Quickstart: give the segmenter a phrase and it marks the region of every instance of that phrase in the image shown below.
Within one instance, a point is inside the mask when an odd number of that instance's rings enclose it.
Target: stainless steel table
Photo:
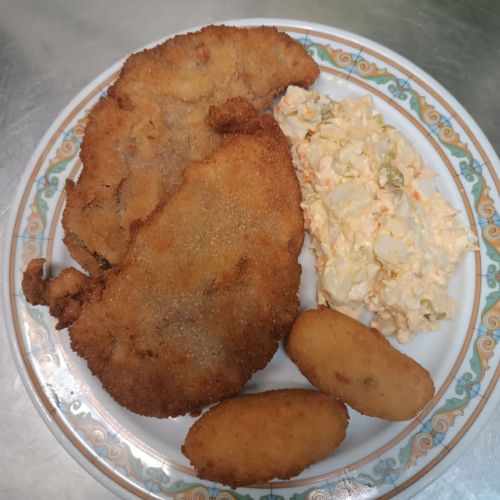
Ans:
[[[45,130],[69,100],[87,83],[113,62],[137,48],[169,33],[219,20],[247,17],[272,17],[301,19],[332,25],[370,38],[404,55],[432,75],[458,99],[476,120],[498,152],[500,148],[500,102],[497,91],[500,78],[500,2],[494,0],[466,1],[346,0],[256,0],[193,0],[175,1],[93,0],[86,1],[44,0],[0,0],[0,187],[0,236],[4,237],[6,220],[13,196],[24,167]],[[12,360],[2,325],[0,336],[0,498],[30,498],[106,499],[115,497],[88,475],[72,460],[46,428],[27,396]],[[419,494],[418,498],[489,499],[500,498],[500,408],[498,408],[468,451],[440,478]]]

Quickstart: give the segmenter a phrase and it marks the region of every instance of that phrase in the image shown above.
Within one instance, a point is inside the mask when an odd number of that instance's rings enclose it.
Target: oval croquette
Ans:
[[[296,389],[285,389],[241,396],[226,400],[203,415],[189,430],[182,450],[195,468],[199,477],[235,487],[276,479],[288,479],[300,473],[303,469],[329,455],[338,447],[345,437],[349,416],[344,404],[323,393]]]
[[[434,395],[434,385],[429,373],[414,360],[396,350],[382,334],[376,330],[368,328],[351,318],[335,310],[323,308],[306,312],[297,319],[287,340],[287,351],[290,357],[297,365],[304,376],[315,386],[327,393],[337,397],[356,410],[363,414],[394,421],[408,420],[415,417]]]

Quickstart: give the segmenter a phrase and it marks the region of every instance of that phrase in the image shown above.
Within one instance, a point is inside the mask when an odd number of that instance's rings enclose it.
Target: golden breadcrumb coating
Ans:
[[[345,438],[349,418],[345,404],[323,393],[296,389],[283,389],[232,398],[207,411],[190,429],[185,440],[182,450],[196,470],[200,478],[236,487],[260,483],[274,479],[288,479],[298,474],[308,466],[330,455]]]
[[[311,85],[319,74],[319,69],[300,44],[287,35],[271,27],[239,28],[223,26],[210,26],[198,32],[177,36],[156,47],[129,56],[118,79],[90,113],[81,150],[83,170],[77,182],[68,181],[66,188],[67,202],[63,218],[65,241],[73,258],[93,275],[119,264],[126,250],[133,225],[147,218],[163,196],[173,193],[181,181],[181,172],[190,161],[203,159],[218,146],[221,136],[214,126],[224,132],[231,130],[255,110],[260,111],[270,106],[275,96],[290,84]]]
[[[92,372],[100,378],[105,389],[122,405],[139,414],[160,417],[174,416],[198,411],[205,405],[236,393],[256,370],[262,369],[272,357],[282,336],[288,332],[295,318],[299,302],[297,294],[300,278],[300,266],[297,261],[303,240],[303,223],[298,182],[295,176],[286,140],[270,115],[261,117],[261,131],[252,135],[228,134],[209,158],[185,168],[183,184],[136,231],[121,268],[106,273],[104,289],[85,302],[80,316],[70,328],[71,347],[86,360]]]
[[[414,360],[396,350],[382,334],[374,329],[370,329],[346,315],[334,310],[323,308],[306,312],[297,319],[287,340],[287,350],[290,357],[308,380],[322,391],[337,397],[353,408],[363,414],[394,421],[408,420],[415,417],[434,395],[434,384],[428,372]]]
[[[45,259],[39,258],[30,261],[23,275],[22,288],[28,302],[34,305],[48,305],[50,314],[58,319],[56,329],[62,329],[70,325],[79,316],[83,302],[90,293],[100,285],[97,281],[92,281],[88,276],[73,268],[68,268],[62,271],[56,278],[44,279],[43,274]]]

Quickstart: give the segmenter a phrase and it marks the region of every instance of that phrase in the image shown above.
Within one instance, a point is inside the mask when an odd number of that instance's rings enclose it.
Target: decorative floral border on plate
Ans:
[[[347,50],[343,47],[321,42],[307,36],[299,39],[318,63],[337,70],[348,79],[355,76],[389,93],[393,99],[408,103],[416,119],[432,133],[449,155],[459,160],[460,173],[468,183],[482,241],[486,249],[483,259],[489,258],[485,282],[490,291],[484,300],[468,366],[456,380],[452,397],[447,397],[406,441],[403,447],[392,449],[391,455],[371,462],[361,471],[347,472],[338,479],[320,482],[300,492],[296,490],[288,496],[294,500],[320,500],[347,493],[356,495],[395,494],[403,488],[396,486],[396,481],[407,478],[407,472],[432,450],[440,446],[459,417],[464,415],[471,401],[480,394],[482,381],[490,368],[489,361],[495,353],[500,337],[500,230],[500,219],[489,193],[490,189],[482,170],[484,165],[475,158],[466,142],[462,141],[449,119],[428,102],[428,97],[414,87],[409,79],[403,79],[380,64],[375,58]],[[92,404],[80,390],[77,399],[61,399],[52,387],[52,379],[65,369],[52,325],[48,325],[40,311],[26,303],[22,296],[17,298],[24,321],[25,347],[39,379],[44,381],[44,391],[55,412],[80,437],[94,464],[101,463],[112,472],[110,476],[124,487],[140,495],[169,497],[180,500],[208,499],[227,500],[284,500],[285,497],[271,492],[264,495],[248,496],[249,489],[242,489],[237,492],[194,480],[189,474],[173,471],[157,460],[135,449],[92,410]],[[50,239],[47,235],[50,205],[70,170],[76,171],[78,154],[86,118],[79,113],[80,117],[69,131],[61,133],[55,154],[47,163],[45,173],[36,180],[36,189],[30,203],[30,213],[21,234],[23,267],[30,259],[46,254]],[[117,474],[123,479],[117,480]]]

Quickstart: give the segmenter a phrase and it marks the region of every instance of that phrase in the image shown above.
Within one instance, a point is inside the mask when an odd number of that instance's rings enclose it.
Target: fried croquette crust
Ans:
[[[205,405],[237,393],[256,370],[262,369],[273,356],[283,335],[288,332],[296,316],[299,303],[297,294],[301,269],[297,260],[303,241],[303,219],[300,207],[300,189],[294,173],[287,142],[270,115],[260,117],[260,132],[253,135],[228,134],[209,158],[189,165],[184,172],[184,180],[176,192],[162,203],[141,227],[137,228],[121,268],[107,273],[104,289],[84,303],[80,317],[70,328],[71,346],[81,356],[85,358],[91,371],[100,378],[105,389],[122,405],[139,414],[160,417],[175,416],[199,411]]]
[[[297,389],[284,389],[235,397],[224,401],[204,414],[190,429],[186,437],[182,450],[193,466],[200,478],[221,483],[234,488],[268,481],[274,479],[290,479],[312,464],[330,455],[345,438],[349,417],[345,404],[323,393]]]
[[[414,360],[396,350],[382,334],[374,329],[370,329],[346,315],[332,309],[322,308],[305,312],[297,319],[287,340],[286,348],[290,357],[297,365],[302,373],[314,386],[327,393],[337,397],[356,410],[363,414],[394,421],[408,420],[415,417],[434,396],[434,385],[430,374]]]
[[[94,276],[121,262],[131,236],[131,227],[147,218],[164,196],[173,193],[181,181],[183,168],[190,162],[203,159],[217,147],[221,139],[220,132],[235,131],[245,118],[269,106],[275,96],[290,84],[309,86],[318,76],[319,70],[302,45],[271,27],[239,28],[223,26],[209,26],[198,32],[177,36],[155,47],[129,56],[118,79],[90,112],[81,151],[83,170],[76,183],[68,181],[66,187],[67,201],[63,217],[66,244],[73,258]]]

